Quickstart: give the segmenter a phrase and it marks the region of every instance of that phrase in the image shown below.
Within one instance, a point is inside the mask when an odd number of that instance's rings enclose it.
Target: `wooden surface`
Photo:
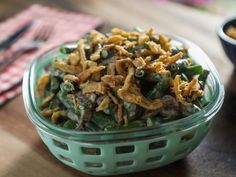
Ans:
[[[159,30],[177,34],[189,39],[196,43],[206,51],[216,66],[226,87],[226,95],[224,105],[217,115],[213,126],[207,136],[197,148],[188,156],[184,159],[164,167],[143,172],[119,176],[125,176],[142,177],[146,176],[155,177],[236,177],[236,113],[235,109],[236,105],[236,74],[233,73],[233,67],[224,54],[215,33],[217,27],[223,18],[209,14],[197,11],[180,5],[169,3],[165,3],[158,4],[151,1],[136,1],[132,0],[126,1],[113,0],[109,1],[101,0],[87,0],[74,2],[70,0],[66,3],[62,0],[57,2],[56,6],[92,14],[103,17],[106,21],[105,30],[110,26],[118,26],[128,28],[139,26],[144,28],[153,27]],[[79,172],[64,165],[53,157],[39,138],[34,128],[27,118],[24,109],[21,95],[20,95],[0,109],[0,176],[5,177],[50,177],[54,176],[61,177],[90,176]],[[35,1],[31,0],[20,1],[14,0],[1,0],[0,5],[0,18],[4,18],[20,10]],[[43,1],[43,3],[47,4],[56,5],[50,1]]]

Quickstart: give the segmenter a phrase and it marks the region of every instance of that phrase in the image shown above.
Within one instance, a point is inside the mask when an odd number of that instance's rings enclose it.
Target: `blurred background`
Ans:
[[[64,8],[69,10],[78,11],[80,4],[79,6],[80,1],[86,1],[84,0],[59,0],[55,1],[51,0],[1,0],[0,3],[0,19],[2,20],[8,17],[13,14],[14,14],[30,5],[30,4],[37,3],[58,7]],[[236,4],[235,0],[147,0],[150,1],[156,1],[166,3],[164,2],[170,1],[183,4],[199,10],[224,16],[227,16],[235,14]]]
[[[226,15],[231,15],[235,14],[236,5],[235,0],[169,0],[174,2],[179,3],[186,5],[191,6],[194,8],[204,11],[221,15],[225,16]],[[158,1],[166,1],[164,0],[155,0]]]

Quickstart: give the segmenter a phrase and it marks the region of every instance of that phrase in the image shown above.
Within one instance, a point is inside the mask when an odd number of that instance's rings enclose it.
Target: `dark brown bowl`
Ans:
[[[225,32],[228,27],[232,25],[235,26],[236,26],[236,17],[232,17],[223,22],[221,26],[218,28],[217,33],[218,36],[221,42],[222,46],[224,50],[224,51],[230,60],[233,62],[234,66],[236,66],[236,40],[228,36]]]

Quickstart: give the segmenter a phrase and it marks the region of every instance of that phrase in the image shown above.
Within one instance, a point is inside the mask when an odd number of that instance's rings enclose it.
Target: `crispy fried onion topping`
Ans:
[[[37,86],[37,95],[40,99],[41,98],[44,96],[46,87],[50,80],[50,78],[48,74],[45,74],[41,76],[38,81]]]
[[[125,39],[125,38],[120,35],[112,35],[114,36],[110,36],[108,39],[108,42],[111,43],[120,43],[121,41]]]
[[[96,109],[97,112],[100,111],[104,110],[108,108],[111,100],[110,99],[108,96],[106,96],[99,105]]]
[[[195,78],[194,77],[190,83],[181,80],[181,76],[180,75],[176,75],[174,80],[173,81],[173,85],[172,89],[175,94],[178,101],[184,105],[188,106],[192,104],[192,103],[187,101],[186,99],[188,96],[189,100],[189,101],[193,101],[197,99],[198,97],[203,96],[203,92],[204,91],[200,90],[200,85],[197,79]]]
[[[133,61],[134,66],[137,68],[144,68],[146,64],[145,60],[141,57],[137,57],[139,58],[135,58]]]
[[[83,70],[86,69],[86,61],[87,61],[84,49],[84,40],[82,39],[80,39],[78,43],[78,51],[80,60],[80,64],[81,64]]]
[[[107,69],[107,74],[110,75],[115,75],[116,74],[115,67],[115,63],[109,63]]]
[[[164,52],[160,45],[155,43],[156,42],[150,41],[146,42],[146,43],[150,49],[153,54],[163,54]]]
[[[125,59],[123,59],[116,61],[115,66],[116,70],[119,76],[120,75],[121,75],[125,77],[127,74],[128,67],[132,66],[133,64],[131,59],[129,58]]]
[[[124,48],[124,47],[117,45],[116,44],[115,48],[118,52],[120,55],[123,55],[128,57],[133,55],[130,53],[125,49]]]
[[[66,73],[75,74],[77,74],[81,72],[82,70],[83,69],[79,66],[69,65],[65,62],[63,61],[57,61],[57,60],[53,63],[53,67],[54,67]]]
[[[53,113],[51,117],[52,124],[53,123],[57,123],[58,119],[61,117],[62,117],[66,116],[66,112],[64,111],[57,111],[53,112]]]
[[[162,103],[160,99],[150,100],[144,97],[135,82],[134,77],[134,68],[132,67],[130,67],[128,71],[128,74],[125,80],[125,82],[122,88],[120,88],[117,92],[119,97],[124,100],[128,102],[133,103],[145,108],[145,109],[152,110],[158,109],[162,107]]]
[[[169,40],[167,37],[162,34],[159,34],[159,41],[162,48],[166,51],[170,51],[171,50]]]
[[[81,89],[83,94],[97,92],[95,93],[105,94],[106,90],[106,86],[105,83],[101,82],[88,81],[88,82],[81,84],[80,85],[80,89]]]
[[[102,77],[101,80],[112,88],[116,90],[118,90],[116,89],[122,87],[122,86],[124,83],[125,78],[121,75],[106,75]]]
[[[87,81],[92,74],[97,73],[101,71],[106,67],[104,66],[94,66],[81,72],[78,76],[78,78],[79,82],[83,83],[83,82]]]

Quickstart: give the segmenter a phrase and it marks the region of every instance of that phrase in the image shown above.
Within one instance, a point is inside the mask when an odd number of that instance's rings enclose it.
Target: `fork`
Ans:
[[[6,53],[6,56],[3,55],[3,58],[1,58],[0,63],[0,71],[4,70],[8,65],[14,61],[19,57],[24,54],[30,52],[37,50],[46,42],[47,42],[50,37],[52,32],[53,32],[53,28],[51,26],[47,25],[43,25],[37,29],[32,39],[26,41],[22,41],[14,45],[13,50],[9,52],[9,54]]]

